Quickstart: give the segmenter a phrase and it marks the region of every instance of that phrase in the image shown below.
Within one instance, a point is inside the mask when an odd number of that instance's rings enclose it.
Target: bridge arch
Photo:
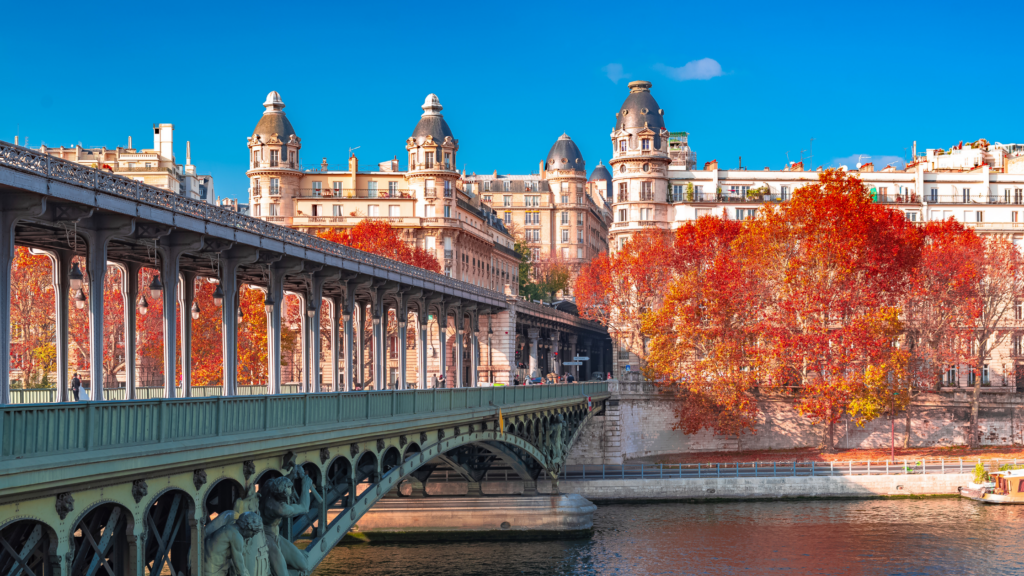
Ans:
[[[136,540],[134,536],[135,520],[130,510],[126,507],[113,500],[100,500],[87,507],[71,525],[69,536],[73,556],[69,561],[67,574],[84,574],[94,563],[99,569],[106,565],[115,576],[129,576],[135,573],[137,553]],[[103,538],[108,528],[110,532],[110,538]]]
[[[146,571],[151,574],[161,574],[166,567],[172,574],[190,575],[194,556],[198,559],[199,543],[199,533],[195,516],[195,502],[189,493],[179,488],[169,487],[151,499],[144,512],[143,565]]]
[[[212,481],[202,497],[203,503],[202,514],[208,521],[213,513],[219,515],[233,509],[234,503],[237,499],[242,498],[246,495],[246,488],[240,481],[228,476],[223,476]]]
[[[11,520],[0,527],[0,574],[35,574],[39,576],[55,576],[61,574],[59,557],[57,555],[57,547],[59,540],[56,532],[50,525],[34,517],[20,517]],[[18,554],[10,554],[11,549]]]

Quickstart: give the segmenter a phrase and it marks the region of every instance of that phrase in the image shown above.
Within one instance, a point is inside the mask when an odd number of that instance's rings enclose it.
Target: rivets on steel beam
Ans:
[[[64,520],[70,512],[74,510],[74,500],[70,492],[66,492],[57,495],[56,498],[55,508],[61,520]]]

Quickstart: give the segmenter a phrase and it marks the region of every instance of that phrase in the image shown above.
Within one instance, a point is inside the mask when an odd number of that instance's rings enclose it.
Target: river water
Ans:
[[[802,501],[700,504],[620,504],[599,506],[593,536],[585,539],[501,542],[343,545],[336,548],[313,575],[317,576],[355,575],[456,576],[483,575],[731,575],[735,574],[894,575],[1024,575],[1024,506],[986,506],[966,500],[946,498],[918,500]]]

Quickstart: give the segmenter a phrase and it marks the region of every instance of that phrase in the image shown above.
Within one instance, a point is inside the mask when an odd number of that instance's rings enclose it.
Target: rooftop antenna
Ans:
[[[353,148],[351,147],[348,149],[350,157],[351,157],[353,152],[358,149],[362,147],[360,146],[358,146]]]
[[[858,155],[858,161],[855,167],[859,170],[862,166],[861,160],[865,158],[871,159],[869,158],[872,158],[868,155],[866,155],[860,154],[862,155]]]
[[[813,158],[813,141],[816,139],[812,137],[810,138],[810,142],[809,151],[810,155],[807,160],[812,160]]]

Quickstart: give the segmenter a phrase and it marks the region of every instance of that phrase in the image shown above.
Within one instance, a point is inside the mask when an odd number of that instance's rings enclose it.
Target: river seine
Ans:
[[[588,539],[505,542],[343,545],[336,548],[314,574],[318,576],[355,575],[458,576],[481,575],[729,575],[740,574],[887,575],[1024,575],[1024,506],[985,506],[969,501],[950,498],[917,500],[809,501],[701,504],[621,504],[600,506],[596,514],[594,534]]]

